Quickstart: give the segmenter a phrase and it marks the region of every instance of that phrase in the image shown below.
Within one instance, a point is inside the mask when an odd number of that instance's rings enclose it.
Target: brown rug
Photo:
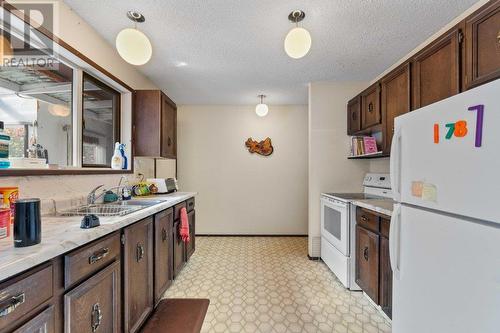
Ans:
[[[207,299],[165,299],[160,302],[152,315],[148,320],[140,333],[199,333],[201,329],[210,301]]]

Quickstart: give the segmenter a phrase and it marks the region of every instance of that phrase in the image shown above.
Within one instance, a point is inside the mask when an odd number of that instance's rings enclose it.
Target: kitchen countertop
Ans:
[[[392,216],[393,206],[395,202],[391,199],[367,199],[365,200],[354,200],[352,203],[357,206],[362,207],[369,210],[375,211],[382,214],[389,216]]]
[[[21,248],[14,248],[12,238],[0,240],[0,281],[4,280],[79,247],[127,226],[156,213],[171,207],[196,195],[196,192],[177,192],[172,194],[143,197],[135,197],[134,200],[166,200],[164,202],[145,208],[124,216],[104,217],[100,217],[101,226],[90,229],[80,229],[80,223],[83,216],[68,217],[46,216],[42,216],[42,238],[41,243],[33,246]]]

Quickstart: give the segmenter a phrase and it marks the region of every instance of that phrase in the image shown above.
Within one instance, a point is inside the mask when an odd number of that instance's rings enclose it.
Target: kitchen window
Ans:
[[[9,14],[5,8],[0,7],[0,108],[0,121],[4,121],[5,133],[11,137],[9,148],[9,158],[12,167],[8,169],[0,169],[0,175],[100,173],[112,172],[110,166],[115,142],[125,143],[125,151],[131,161],[132,115],[132,89],[92,61],[58,38],[29,26],[22,18]],[[18,60],[25,56],[26,44],[40,59],[49,59],[50,66],[39,66],[35,64],[21,64]],[[1,21],[6,15],[10,15],[9,21]],[[16,46],[24,45],[24,49],[19,52]],[[122,172],[132,172],[130,168]],[[26,39],[28,29],[30,38]]]

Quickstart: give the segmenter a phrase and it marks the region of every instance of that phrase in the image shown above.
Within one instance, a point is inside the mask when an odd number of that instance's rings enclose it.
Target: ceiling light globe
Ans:
[[[311,47],[312,41],[310,33],[305,29],[301,27],[296,27],[290,30],[285,39],[284,45],[285,51],[290,58],[299,59],[305,56],[309,51]]]
[[[258,116],[263,117],[267,115],[269,110],[267,105],[265,104],[261,103],[256,106],[255,111]]]
[[[125,61],[133,65],[139,66],[147,63],[151,59],[152,53],[152,46],[150,41],[146,35],[140,31],[136,29],[132,28],[126,28],[119,32],[116,38],[116,47],[119,54]]]

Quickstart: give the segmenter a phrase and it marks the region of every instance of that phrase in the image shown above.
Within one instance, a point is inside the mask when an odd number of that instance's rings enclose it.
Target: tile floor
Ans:
[[[201,332],[391,332],[390,326],[360,292],[348,292],[323,263],[307,260],[307,238],[303,237],[196,237],[196,252],[179,276],[166,293],[164,297],[191,298],[209,298],[211,302]]]

